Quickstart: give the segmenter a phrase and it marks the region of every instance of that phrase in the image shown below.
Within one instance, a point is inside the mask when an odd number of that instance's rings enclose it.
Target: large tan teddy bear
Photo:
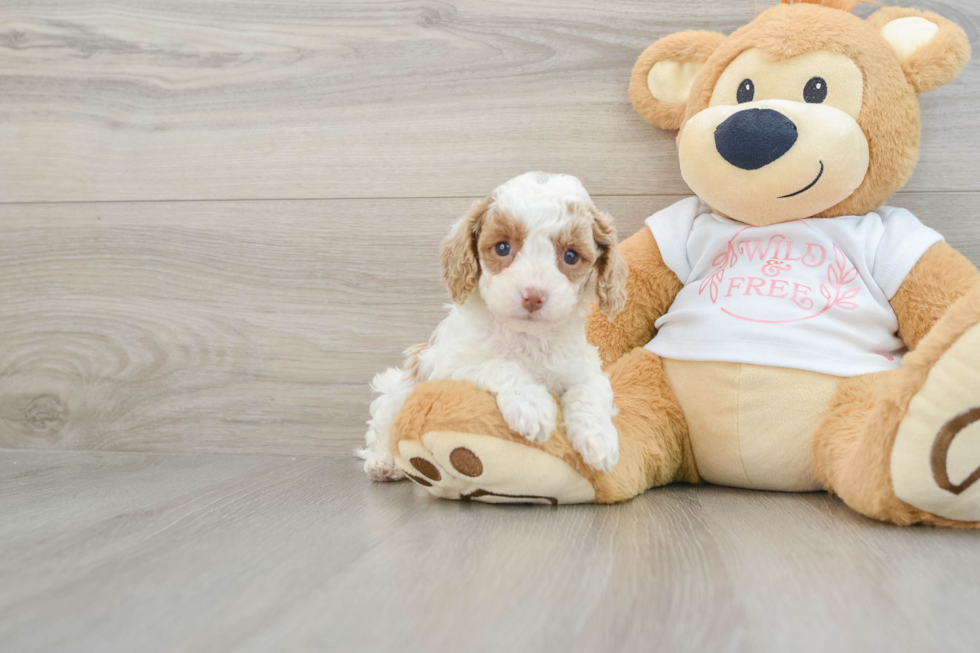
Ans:
[[[401,470],[438,497],[499,502],[618,502],[660,485],[681,481],[785,491],[829,490],[864,515],[897,523],[977,527],[980,523],[980,311],[980,272],[908,211],[881,205],[909,179],[917,158],[920,131],[918,94],[951,82],[970,59],[968,40],[960,27],[933,13],[885,7],[864,20],[851,14],[849,0],[776,5],[730,36],[709,32],[679,32],[654,43],[638,58],[629,89],[635,110],[659,128],[676,130],[682,175],[696,195],[649,217],[646,226],[619,246],[629,265],[627,306],[612,322],[595,310],[588,323],[589,339],[600,351],[615,392],[621,459],[610,474],[590,470],[571,448],[560,425],[545,444],[530,443],[507,427],[492,396],[466,383],[442,381],[421,384],[408,399],[391,431],[392,451]]]

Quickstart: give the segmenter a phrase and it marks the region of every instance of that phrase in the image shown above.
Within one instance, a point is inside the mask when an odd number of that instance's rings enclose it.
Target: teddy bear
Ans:
[[[864,20],[852,14],[854,0],[783,1],[731,34],[691,31],[667,35],[642,52],[632,72],[628,93],[637,112],[658,128],[675,131],[681,174],[695,194],[647,218],[645,227],[618,245],[629,266],[627,305],[612,321],[594,309],[588,321],[588,340],[598,348],[615,393],[621,459],[610,473],[590,469],[569,445],[561,422],[546,442],[530,442],[507,427],[492,396],[464,382],[437,381],[419,384],[392,425],[391,450],[399,467],[433,495],[448,499],[551,504],[624,501],[659,485],[682,482],[782,491],[829,491],[867,517],[904,525],[917,523],[970,528],[980,524],[980,272],[912,213],[883,203],[908,181],[917,159],[920,130],[919,94],[951,82],[970,60],[969,41],[961,28],[937,14],[902,8],[881,8]]]

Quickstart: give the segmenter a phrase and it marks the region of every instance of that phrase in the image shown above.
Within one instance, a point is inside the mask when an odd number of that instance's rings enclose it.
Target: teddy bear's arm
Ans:
[[[980,286],[980,273],[970,261],[945,242],[939,242],[931,247],[914,266],[891,301],[891,305],[897,316],[899,325],[899,335],[910,349],[914,349],[919,342],[953,303],[974,288]]]
[[[598,348],[604,366],[608,365],[635,348],[647,344],[655,333],[654,322],[667,311],[683,284],[664,262],[658,246],[649,228],[645,227],[619,244],[619,250],[628,263],[629,269],[626,287],[628,295],[624,309],[611,321],[594,306],[587,325],[588,341]]]

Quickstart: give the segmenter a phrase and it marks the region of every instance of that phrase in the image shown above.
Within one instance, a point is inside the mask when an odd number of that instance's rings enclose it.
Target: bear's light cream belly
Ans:
[[[703,480],[715,484],[756,489],[791,491],[812,491],[822,489],[815,476],[812,454],[813,435],[826,415],[841,378],[809,371],[735,363],[664,360],[665,372],[687,419],[695,463]]]

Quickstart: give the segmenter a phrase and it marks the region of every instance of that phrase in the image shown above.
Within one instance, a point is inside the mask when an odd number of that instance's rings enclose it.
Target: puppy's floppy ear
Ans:
[[[971,51],[967,35],[959,26],[935,13],[896,7],[886,7],[871,15],[867,20],[892,47],[910,84],[919,93],[936,89],[950,82],[958,76],[970,59]]]
[[[618,243],[615,229],[610,216],[593,208],[591,212],[593,217],[593,236],[600,253],[596,262],[597,278],[596,289],[597,301],[600,309],[610,320],[624,308],[627,298],[626,284],[629,266],[618,250]]]
[[[649,122],[664,129],[675,130],[680,128],[683,122],[691,86],[701,67],[726,37],[720,33],[704,31],[689,31],[669,35],[652,44],[641,54],[633,68],[629,88],[629,93],[634,109]]]
[[[477,243],[486,214],[492,202],[492,198],[488,197],[474,203],[467,214],[455,223],[450,233],[443,241],[441,247],[441,263],[443,271],[443,277],[454,303],[462,304],[477,285],[480,269]]]

